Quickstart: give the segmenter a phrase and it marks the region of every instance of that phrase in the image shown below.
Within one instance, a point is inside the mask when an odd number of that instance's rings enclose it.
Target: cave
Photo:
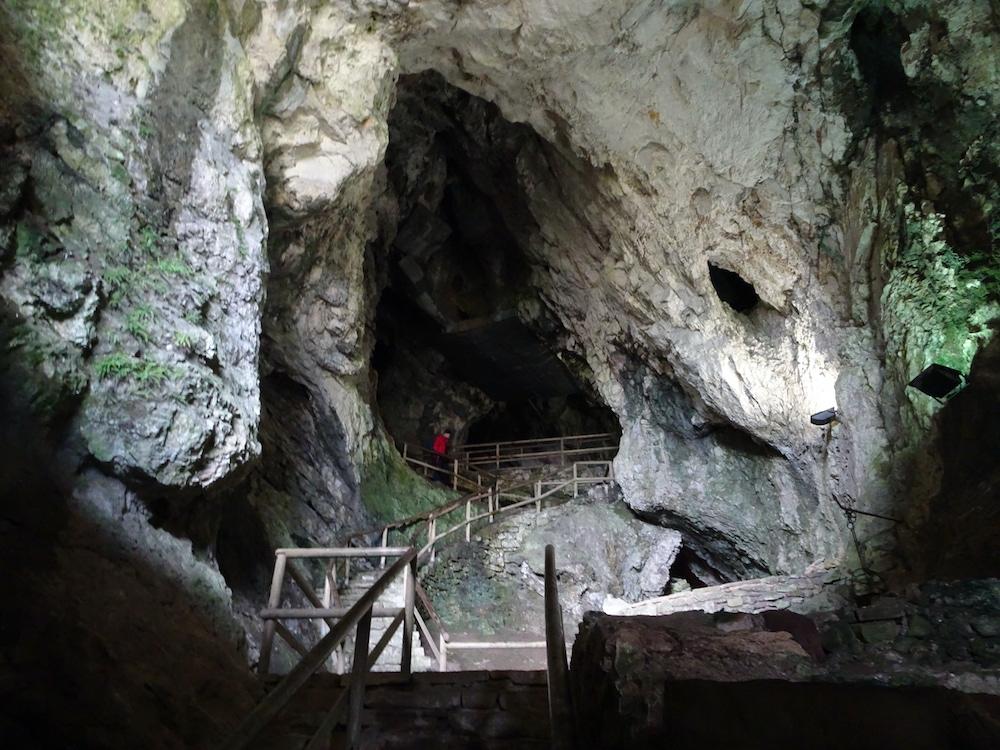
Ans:
[[[714,289],[720,300],[737,312],[748,313],[757,305],[760,299],[752,284],[743,279],[738,273],[718,266],[709,261],[708,265],[710,280]]]
[[[995,4],[983,1],[648,3],[229,0],[87,3],[0,2],[0,562],[0,745],[15,747],[133,748],[714,747],[1000,747],[1000,433],[1000,33]],[[909,385],[923,372],[958,373],[964,385],[940,399]],[[837,418],[817,426],[809,418],[834,406]]]
[[[389,120],[389,139],[385,165],[396,212],[382,233],[394,237],[387,250],[373,258],[377,278],[384,279],[375,314],[375,344],[372,361],[379,412],[393,441],[429,448],[432,436],[448,429],[455,445],[620,432],[616,416],[599,397],[586,361],[570,352],[569,335],[531,280],[533,260],[525,246],[534,222],[514,167],[520,151],[546,146],[532,128],[507,122],[494,105],[460,91],[433,72],[401,77]]]

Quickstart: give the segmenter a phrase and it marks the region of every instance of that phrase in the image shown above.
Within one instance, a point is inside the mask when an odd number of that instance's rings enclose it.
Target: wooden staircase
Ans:
[[[512,750],[550,747],[546,672],[483,672],[415,673],[408,682],[395,675],[385,673],[369,675],[365,692],[357,748],[365,750],[451,749]],[[313,676],[295,698],[252,746],[256,750],[301,750],[306,747],[329,707],[348,686],[347,677],[318,673]],[[347,747],[346,732],[342,729],[333,733],[328,749],[339,750]]]

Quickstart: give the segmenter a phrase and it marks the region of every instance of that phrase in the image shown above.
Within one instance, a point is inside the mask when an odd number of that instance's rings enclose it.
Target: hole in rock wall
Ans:
[[[756,307],[760,299],[753,285],[742,278],[738,273],[715,265],[709,261],[708,265],[710,280],[719,298],[737,312],[747,313]]]
[[[873,92],[875,106],[901,96],[907,91],[907,77],[902,64],[900,49],[909,36],[897,17],[886,9],[873,6],[860,11],[852,24],[850,40],[851,47],[856,56],[861,73]]]
[[[450,428],[455,442],[507,440],[619,430],[616,418],[589,387],[590,373],[582,362],[566,353],[566,332],[546,308],[532,280],[532,260],[525,247],[535,224],[514,169],[519,151],[539,142],[534,130],[504,121],[496,107],[450,86],[434,73],[400,78],[395,107],[390,117],[390,140],[386,161],[390,191],[399,209],[395,226],[382,228],[384,236],[395,236],[389,251],[374,259],[378,275],[386,283],[376,311],[376,345],[373,357],[379,412],[395,441],[428,446],[435,433]]]

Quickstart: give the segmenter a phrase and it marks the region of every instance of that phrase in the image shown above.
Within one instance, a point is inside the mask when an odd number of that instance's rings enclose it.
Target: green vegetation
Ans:
[[[145,253],[155,255],[159,254],[160,244],[160,238],[156,229],[148,225],[144,225],[139,232],[139,246]]]
[[[153,264],[153,268],[160,273],[170,275],[176,275],[188,278],[192,277],[194,273],[193,269],[179,257],[165,259],[160,259]]]
[[[149,305],[140,305],[129,313],[126,320],[126,328],[128,332],[145,344],[148,344],[151,338],[151,334],[149,326],[153,321],[154,317],[152,309]]]
[[[381,521],[398,520],[439,506],[459,496],[450,490],[428,482],[409,469],[403,459],[385,439],[375,440],[363,467],[361,487],[362,500],[367,508]]]
[[[0,5],[0,18],[4,18],[4,25],[14,30],[13,37],[18,40],[18,47],[32,63],[40,63],[42,52],[56,37],[55,33],[63,27],[65,18],[62,4],[48,0],[8,0]]]
[[[249,250],[244,229],[241,222],[237,218],[233,217],[233,221],[238,241],[238,253],[241,258],[245,258]]]
[[[24,222],[17,223],[15,238],[17,257],[36,259],[41,256],[41,250],[43,242],[43,236],[33,228]]]
[[[171,370],[165,366],[147,359],[132,357],[120,352],[116,352],[97,361],[96,367],[99,378],[105,380],[131,381],[141,386],[152,385],[161,385],[173,376]]]
[[[178,347],[189,351],[193,346],[194,342],[193,338],[187,332],[179,331],[174,331],[174,341]]]
[[[1000,316],[1000,258],[988,252],[959,255],[944,239],[942,216],[935,214],[923,215],[911,203],[905,207],[905,241],[893,264],[889,281],[883,293],[883,305],[887,314],[887,333],[900,352],[908,356],[906,375],[911,375],[931,362],[937,362],[967,372],[978,349],[991,335],[990,324]]]
[[[116,162],[111,168],[111,174],[113,178],[125,185],[129,185],[131,181],[131,178],[127,170],[123,164]]]
[[[118,306],[128,295],[136,280],[136,275],[129,267],[118,265],[105,269],[102,276],[105,285],[110,293],[109,298],[110,303],[114,306]]]

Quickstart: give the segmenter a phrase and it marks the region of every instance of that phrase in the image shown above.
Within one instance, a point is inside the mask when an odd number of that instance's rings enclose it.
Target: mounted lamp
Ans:
[[[811,415],[810,420],[811,424],[819,426],[824,426],[829,424],[837,419],[837,408],[831,408]]]
[[[965,383],[965,377],[960,371],[934,362],[926,368],[908,383],[908,385],[939,401],[943,399]]]

